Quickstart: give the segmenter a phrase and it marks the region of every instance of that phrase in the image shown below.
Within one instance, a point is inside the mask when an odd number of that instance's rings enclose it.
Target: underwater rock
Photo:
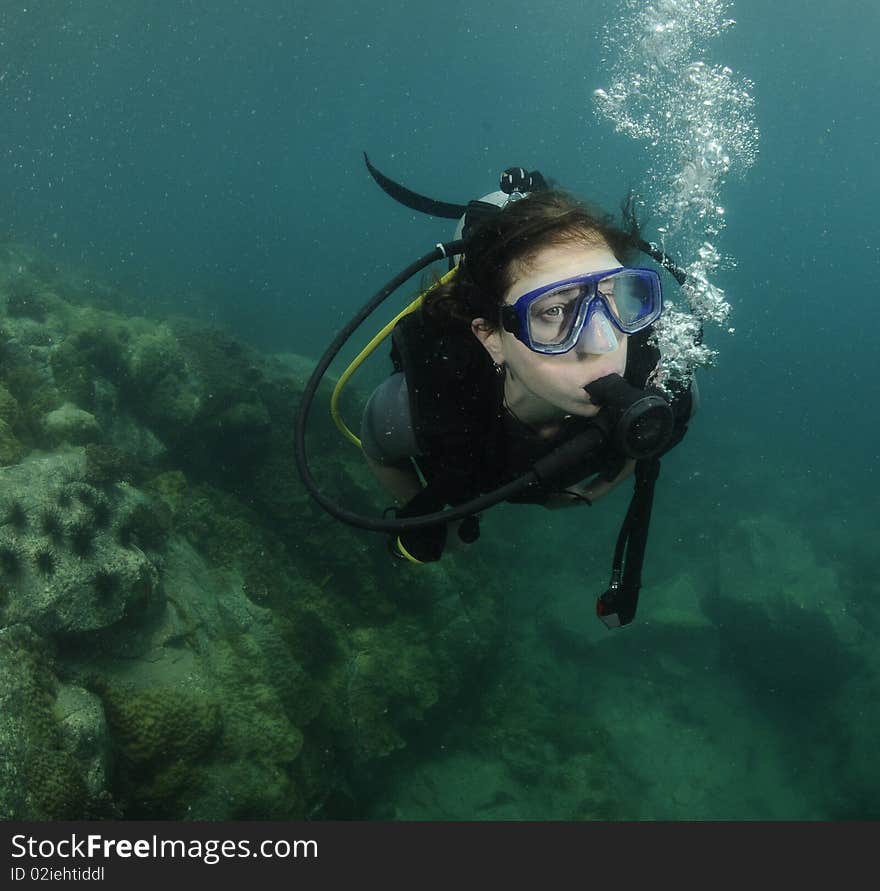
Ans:
[[[703,609],[719,629],[722,657],[761,701],[771,704],[777,716],[793,710],[804,717],[821,708],[859,668],[853,653],[862,631],[850,613],[834,569],[821,563],[800,530],[771,515],[758,515],[738,522],[720,543],[717,587],[703,598]]]
[[[128,460],[142,464],[148,464],[160,461],[167,452],[165,445],[154,433],[131,415],[123,412],[119,412],[111,417],[101,416],[100,422],[105,432],[105,441],[113,444],[128,456]]]
[[[126,353],[126,397],[129,409],[151,427],[161,437],[172,440],[179,438],[199,416],[205,399],[202,386],[190,369],[179,344],[172,331],[164,324],[152,331],[142,333],[133,340]]]
[[[844,595],[835,570],[830,563],[820,563],[813,548],[799,529],[772,515],[760,515],[739,521],[722,541],[719,550],[719,598],[758,608],[770,624],[797,612],[820,614],[843,643],[855,643],[860,637],[860,628],[848,611]]]
[[[81,767],[83,778],[88,794],[94,797],[100,796],[106,792],[108,778],[110,745],[104,710],[100,698],[89,691],[74,685],[60,684],[54,707],[62,734],[66,742],[66,748]]]
[[[424,722],[427,712],[439,701],[441,681],[436,660],[426,645],[416,642],[417,629],[382,629],[362,628],[354,633],[352,641],[354,650],[346,670],[344,696],[354,742],[360,757],[366,760],[386,756],[406,746],[405,731],[413,725]]]
[[[44,322],[50,313],[57,310],[61,302],[58,296],[35,276],[29,275],[20,275],[9,282],[6,311],[10,317],[29,319],[39,322]]]
[[[5,386],[0,383],[0,420],[10,425],[15,423],[19,415],[19,409],[18,402]]]
[[[110,288],[73,295],[70,274],[40,282],[35,271],[0,336],[0,465],[0,515],[0,818],[302,819],[319,812],[331,817],[348,796],[356,813],[354,774],[406,747],[465,692],[501,628],[497,591],[477,556],[457,575],[454,564],[424,568],[416,578],[390,564],[383,548],[320,514],[298,479],[290,451],[295,409],[314,361],[300,356],[276,361],[230,336],[193,322],[161,322],[82,305],[87,300],[118,309],[125,301]],[[315,469],[357,509],[374,510],[373,482],[357,450],[348,450],[324,414],[313,425]],[[355,417],[363,396],[349,388],[345,414]]]
[[[189,487],[185,474],[178,470],[162,472],[149,481],[148,489],[153,493],[164,503],[172,515],[177,514],[187,503],[189,496]]]
[[[112,776],[113,796],[125,818],[201,819],[262,818],[290,819],[303,816],[307,807],[292,776],[305,743],[305,734],[298,724],[314,720],[319,708],[311,704],[312,685],[278,631],[273,612],[250,603],[234,573],[220,573],[181,539],[173,535],[166,546],[164,571],[167,599],[152,620],[125,629],[98,651],[88,647],[65,647],[66,670],[99,696],[106,711],[108,730],[117,757]],[[326,784],[327,777],[317,777],[316,785]]]
[[[43,424],[46,435],[54,444],[69,443],[75,445],[81,445],[99,440],[101,436],[101,429],[94,415],[77,407],[70,403],[66,403],[60,407],[50,412],[45,416]]]
[[[239,402],[222,412],[218,417],[218,424],[225,429],[226,433],[231,436],[250,434],[267,429],[271,423],[268,411],[262,403],[251,403]]]
[[[172,375],[163,378],[155,385],[148,398],[142,405],[133,404],[134,409],[165,443],[172,443],[186,439],[193,433],[189,428],[197,421],[203,409],[205,398],[198,383],[190,377],[182,378]]]
[[[137,475],[139,470],[136,460],[128,453],[123,450],[110,445],[96,444],[85,445],[86,465],[86,481],[99,488],[119,482],[132,482]]]
[[[103,711],[94,696],[76,688],[59,685],[52,669],[52,654],[43,640],[25,625],[0,628],[0,753],[0,819],[41,820],[83,819],[109,815],[109,798],[106,787],[106,741]]]
[[[109,727],[120,756],[119,768],[121,792],[126,797],[138,800],[135,817],[172,816],[179,819],[186,815],[186,802],[196,795],[200,785],[200,768],[222,733],[222,716],[217,703],[200,695],[195,695],[177,687],[157,687],[150,689],[132,689],[109,682],[101,691]]]
[[[83,448],[55,455],[30,457],[18,465],[0,470],[0,595],[0,624],[25,623],[43,633],[92,631],[112,626],[157,595],[159,587],[158,564],[141,549],[149,544],[126,534],[132,516],[143,512],[146,497],[132,487],[121,483],[103,491],[85,482],[86,460]]]
[[[176,339],[166,326],[158,326],[154,332],[144,333],[135,338],[129,347],[126,354],[128,375],[133,388],[143,399],[161,381],[168,376],[182,376],[185,371],[185,362]]]
[[[26,627],[12,629],[0,628],[0,752],[4,753],[0,761],[0,820],[23,819],[28,815],[26,786],[23,774],[29,746],[27,730],[28,720],[27,712],[33,699],[33,692],[36,684],[27,668],[19,657],[20,637],[26,636],[25,645],[34,637]]]
[[[8,465],[13,464],[19,461],[24,451],[23,446],[14,434],[10,425],[4,420],[0,419],[0,465]]]

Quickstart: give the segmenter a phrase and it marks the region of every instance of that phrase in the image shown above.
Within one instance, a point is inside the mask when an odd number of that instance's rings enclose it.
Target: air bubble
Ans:
[[[737,80],[731,68],[702,61],[710,40],[736,23],[725,16],[732,4],[729,0],[657,0],[649,5],[640,0],[625,0],[622,17],[604,28],[603,54],[609,61],[611,86],[594,91],[594,109],[630,139],[646,141],[656,152],[646,178],[650,214],[663,220],[662,242],[688,274],[683,291],[687,312],[672,306],[657,325],[656,340],[663,356],[657,382],[662,386],[670,379],[688,379],[695,367],[712,363],[715,354],[701,342],[702,323],[724,324],[730,310],[723,291],[710,281],[722,264],[733,265],[732,258],[722,258],[713,243],[725,226],[725,211],[718,199],[727,174],[743,174],[757,158],[759,134],[754,120],[753,84],[745,78]]]

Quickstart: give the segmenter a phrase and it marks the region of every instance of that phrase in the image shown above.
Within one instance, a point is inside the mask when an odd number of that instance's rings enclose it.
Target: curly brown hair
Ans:
[[[474,318],[484,318],[491,325],[497,324],[504,295],[516,279],[528,270],[536,255],[545,248],[565,244],[592,246],[608,246],[623,265],[631,264],[638,253],[639,227],[630,197],[622,207],[622,225],[617,225],[610,215],[577,199],[562,190],[541,190],[507,204],[503,209],[481,220],[467,241],[466,252],[456,276],[446,284],[436,286],[426,297],[423,305],[427,318],[440,326],[468,328]]]

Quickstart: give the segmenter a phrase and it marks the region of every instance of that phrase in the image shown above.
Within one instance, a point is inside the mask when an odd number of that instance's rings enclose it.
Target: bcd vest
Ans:
[[[566,418],[558,435],[545,441],[521,427],[505,410],[503,402],[504,379],[479,341],[468,333],[441,333],[420,309],[402,318],[393,329],[391,357],[395,370],[405,373],[415,437],[420,453],[413,457],[428,485],[444,503],[456,505],[493,490],[526,472],[535,461],[594,422],[590,419]],[[519,502],[543,502],[551,492],[564,489],[597,472],[612,480],[621,470],[626,458],[608,444],[578,467],[576,478],[557,478],[512,500]],[[629,337],[625,380],[642,389],[659,359],[659,351],[649,343],[650,328]],[[683,437],[691,409],[691,394],[688,389],[671,400],[677,427],[666,452]]]

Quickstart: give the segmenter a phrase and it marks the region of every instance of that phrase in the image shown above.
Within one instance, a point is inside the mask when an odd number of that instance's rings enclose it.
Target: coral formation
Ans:
[[[106,740],[102,709],[96,699],[84,691],[59,683],[53,673],[53,655],[47,643],[23,624],[0,628],[0,749],[5,755],[0,761],[0,819],[55,820],[93,818],[112,814],[112,807],[106,786]],[[70,702],[75,699],[80,713],[74,724],[70,719]]]
[[[200,783],[201,766],[220,737],[222,730],[221,712],[216,703],[174,688],[135,690],[105,685],[101,691],[109,732],[120,760],[117,770],[116,789],[129,817],[179,819],[185,817],[188,804],[196,794]]]
[[[5,624],[24,623],[38,631],[73,633],[105,628],[125,618],[133,604],[160,594],[158,563],[144,552],[156,538],[145,536],[141,546],[119,543],[119,533],[134,516],[151,512],[144,507],[147,497],[122,483],[105,494],[84,481],[86,462],[81,448],[54,455],[31,457],[5,470],[3,478],[6,500],[6,522],[0,529],[0,565],[6,579],[12,579],[0,617]],[[96,597],[95,579],[113,576],[120,581],[111,591],[102,583],[102,597]]]
[[[102,434],[99,424],[92,414],[79,408],[68,402],[48,413],[44,420],[44,430],[46,438],[52,444],[70,443],[75,444],[83,444],[99,440]]]

